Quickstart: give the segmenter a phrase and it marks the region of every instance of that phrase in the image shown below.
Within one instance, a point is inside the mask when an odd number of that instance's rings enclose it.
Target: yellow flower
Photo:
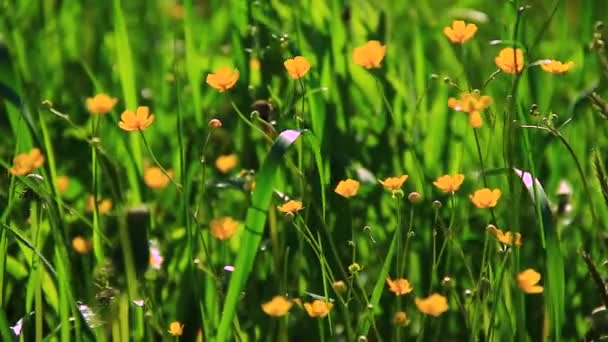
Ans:
[[[495,207],[498,201],[501,196],[501,191],[498,189],[494,189],[492,190],[487,188],[483,188],[474,192],[473,194],[469,195],[470,199],[475,206],[479,208],[486,208]]]
[[[153,189],[161,189],[166,187],[170,183],[170,178],[158,167],[153,166],[147,167],[144,171],[144,181],[147,186]],[[173,176],[173,170],[168,170],[167,172],[169,176]]]
[[[57,189],[60,194],[63,193],[65,193],[69,187],[69,177],[64,175],[65,176],[61,176],[57,177],[56,182]]]
[[[353,50],[353,59],[354,63],[362,66],[368,69],[375,68],[380,68],[380,64],[384,57],[386,52],[386,46],[381,45],[379,41],[375,40],[370,40],[365,45],[358,47]]]
[[[433,183],[437,188],[444,192],[449,193],[457,192],[464,180],[464,175],[460,174],[456,174],[454,175],[444,175],[437,178]]]
[[[215,164],[216,168],[222,173],[227,173],[234,169],[238,163],[238,158],[235,154],[232,154],[228,155],[224,155],[220,156],[216,159]]]
[[[234,235],[240,224],[241,223],[230,217],[222,217],[212,220],[210,223],[210,230],[212,235],[218,239],[223,240],[228,239]]]
[[[261,68],[261,62],[259,58],[254,57],[249,60],[249,66],[252,71],[259,71]]]
[[[106,214],[110,212],[112,208],[113,204],[111,200],[109,199],[98,199],[98,203],[97,207],[100,214]],[[94,196],[90,195],[88,199],[87,204],[87,209],[91,211],[93,211],[95,202],[94,200]]]
[[[461,44],[473,37],[477,30],[477,26],[474,24],[467,24],[463,21],[458,20],[454,20],[451,27],[444,27],[444,33],[449,39],[453,43],[459,43]]]
[[[86,104],[88,111],[92,114],[105,114],[111,111],[117,102],[117,99],[109,96],[109,95],[103,93],[95,95],[94,97],[87,98]]]
[[[283,296],[275,296],[268,302],[261,304],[262,310],[268,315],[274,317],[279,317],[283,316],[288,313],[291,308],[293,303]]]
[[[183,324],[178,321],[173,321],[175,322],[170,323],[169,331],[168,331],[171,335],[176,336],[181,336],[183,333],[184,324]]]
[[[542,63],[541,64],[541,68],[545,71],[550,73],[557,74],[564,73],[568,71],[574,66],[574,62],[570,61],[565,63],[560,62],[562,61],[552,60],[548,60]]]
[[[315,300],[311,303],[303,303],[304,307],[310,317],[316,317],[321,318],[327,316],[333,307],[333,303],[328,302],[319,300]]]
[[[395,324],[402,327],[407,325],[409,321],[406,313],[402,311],[399,311],[395,313],[393,319],[394,324]]]
[[[346,198],[349,198],[356,195],[358,191],[360,183],[358,181],[351,179],[346,179],[348,180],[344,180],[340,181],[334,191],[338,194]]]
[[[42,166],[45,160],[44,156],[38,148],[33,148],[31,151],[19,154],[14,158],[13,167],[8,171],[14,175],[25,175]]]
[[[490,234],[491,234],[501,243],[506,245],[510,245],[514,244],[516,246],[521,246],[522,242],[521,235],[520,233],[511,233],[510,231],[504,232],[493,225],[489,225],[487,228]]]
[[[395,177],[389,177],[384,180],[379,180],[380,183],[385,189],[395,191],[399,190],[407,179],[409,175],[401,175],[403,176]]]
[[[474,128],[478,128],[482,126],[482,118],[480,112],[488,107],[492,102],[492,98],[488,96],[482,96],[479,91],[474,91],[470,93],[466,92],[461,93],[459,99],[453,98],[452,97],[448,99],[448,106],[457,111],[461,111],[469,114],[469,119],[470,125]]]
[[[92,248],[92,241],[81,236],[77,236],[73,238],[72,242],[72,246],[75,251],[80,254],[86,254],[90,252]]]
[[[289,201],[280,206],[277,206],[277,209],[282,212],[289,215],[294,215],[299,211],[303,209],[303,205],[301,201],[293,200],[289,200]]]
[[[425,314],[430,315],[436,317],[447,311],[448,307],[447,298],[439,294],[433,294],[426,298],[416,298],[415,302],[418,309]]]
[[[413,289],[411,285],[407,279],[402,278],[398,278],[394,280],[392,280],[389,276],[386,280],[389,287],[390,291],[395,293],[398,296],[404,295],[410,293]]]
[[[150,114],[149,107],[145,106],[139,106],[135,113],[130,110],[125,110],[121,115],[121,120],[119,123],[119,127],[124,130],[131,132],[131,131],[144,130],[154,122],[155,118],[154,114]]]
[[[222,92],[232,88],[236,83],[239,78],[239,73],[238,69],[234,69],[234,70],[229,67],[221,67],[214,72],[216,73],[209,73],[206,78],[206,83],[212,87]]]
[[[310,64],[308,60],[304,57],[300,56],[293,57],[295,58],[287,59],[284,63],[284,65],[289,74],[291,78],[295,79],[299,79],[305,76],[307,72],[308,72],[310,68]]]
[[[183,5],[176,3],[173,4],[169,6],[168,13],[171,18],[178,20],[183,18],[185,13]]]
[[[495,60],[496,65],[504,72],[513,74],[518,73],[522,71],[524,66],[524,60],[523,51],[518,48],[514,50],[513,48],[503,48],[499,53]]]
[[[543,292],[543,287],[537,284],[541,278],[541,274],[530,268],[525,270],[517,275],[517,281],[518,285],[524,292],[534,294]]]

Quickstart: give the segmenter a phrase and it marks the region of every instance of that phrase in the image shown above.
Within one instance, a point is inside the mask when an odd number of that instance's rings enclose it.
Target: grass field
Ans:
[[[347,0],[271,1],[219,0],[148,1],[0,0],[0,279],[0,340],[7,341],[411,341],[596,341],[608,338],[608,292],[604,284],[608,246],[608,69],[605,0],[385,1]]]

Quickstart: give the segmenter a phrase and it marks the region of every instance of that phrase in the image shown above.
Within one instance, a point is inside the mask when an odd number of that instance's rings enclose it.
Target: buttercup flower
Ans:
[[[348,180],[344,180],[340,181],[334,191],[338,194],[346,198],[348,198],[352,197],[356,195],[358,191],[360,183],[358,181],[351,179],[346,179]]]
[[[149,188],[156,189],[161,189],[166,187],[170,183],[170,178],[158,167],[153,166],[145,168],[144,173],[144,181]],[[173,171],[168,169],[167,173],[172,177],[173,175]]]
[[[570,61],[565,63],[560,62],[562,61],[552,60],[547,60],[539,65],[541,66],[541,67],[544,71],[555,74],[559,74],[564,73],[568,71],[574,66],[574,62]]]
[[[227,173],[234,169],[238,163],[238,158],[235,154],[232,154],[228,155],[224,155],[220,156],[216,159],[215,164],[216,168],[222,173]]]
[[[77,236],[73,238],[72,243],[72,247],[77,253],[82,254],[86,254],[90,252],[92,248],[92,241],[81,236]]]
[[[69,177],[67,176],[59,176],[58,178],[57,176],[56,183],[57,189],[59,193],[65,193],[69,187]]]
[[[386,52],[386,46],[381,45],[379,41],[375,40],[370,40],[365,45],[358,47],[353,50],[353,59],[354,63],[362,66],[368,69],[375,68],[380,68],[380,64],[384,57]]]
[[[413,289],[411,285],[407,279],[402,278],[398,278],[394,280],[392,280],[389,276],[386,280],[389,287],[390,291],[395,293],[398,296],[404,295],[410,293]]]
[[[262,310],[268,315],[274,317],[279,317],[283,316],[288,313],[291,308],[293,303],[283,296],[275,296],[268,302],[261,304]]]
[[[499,53],[495,60],[496,65],[504,72],[513,74],[518,73],[522,71],[524,66],[524,62],[523,51],[518,48],[514,50],[513,48],[503,48]]]
[[[222,92],[232,88],[236,83],[239,78],[239,71],[236,69],[232,69],[229,67],[221,67],[213,73],[208,74],[206,78],[206,83],[212,87]]]
[[[241,223],[230,217],[223,217],[215,219],[210,222],[210,229],[212,236],[213,236],[221,240],[226,240],[233,236]]]
[[[145,106],[139,106],[135,113],[130,110],[125,110],[121,115],[121,120],[119,123],[119,127],[124,130],[131,132],[131,131],[144,130],[154,122],[155,118],[154,114],[150,114],[149,107]]]
[[[291,78],[296,79],[300,79],[306,75],[310,68],[310,64],[308,60],[304,57],[300,56],[296,56],[296,57],[288,59],[284,62],[284,65],[289,74]]]
[[[430,315],[436,317],[447,311],[448,307],[447,298],[439,294],[433,294],[426,298],[416,298],[415,302],[418,309],[425,314]]]
[[[379,180],[379,182],[385,189],[395,191],[399,190],[407,179],[409,175],[401,175],[403,176],[395,177],[389,177],[384,180]]]
[[[469,123],[474,128],[478,128],[482,126],[483,120],[480,112],[488,107],[492,103],[492,98],[488,96],[482,96],[479,91],[474,91],[470,93],[465,92],[461,93],[459,99],[453,98],[452,97],[448,99],[448,106],[457,111],[461,111],[469,114]]]
[[[315,300],[311,303],[303,303],[304,307],[310,317],[316,317],[321,318],[327,316],[333,307],[333,303],[328,302],[319,300]]]
[[[526,293],[534,294],[543,292],[543,287],[536,284],[541,280],[541,275],[533,269],[529,268],[518,274],[517,279],[518,286]]]
[[[170,324],[169,333],[174,336],[181,336],[183,333],[184,324],[183,324],[178,321],[175,321]]]
[[[98,197],[98,202],[97,204],[98,210],[100,214],[106,214],[110,212],[113,206],[112,200],[108,199],[99,199]],[[89,211],[93,211],[95,202],[94,200],[94,196],[90,195],[87,202],[87,208]]]
[[[42,166],[45,160],[44,156],[38,148],[34,148],[28,152],[22,153],[15,156],[13,163],[13,167],[9,171],[11,174],[20,176],[25,175]]]
[[[117,102],[118,100],[106,94],[102,93],[86,99],[86,104],[88,111],[92,114],[105,114],[111,111]]]
[[[449,193],[457,192],[464,180],[464,175],[460,174],[456,174],[454,175],[444,175],[437,178],[433,183],[437,188],[444,192]]]
[[[467,24],[463,21],[458,20],[454,20],[451,27],[445,27],[443,32],[449,39],[453,43],[459,43],[461,44],[472,38],[477,30],[477,26],[471,23]]]
[[[289,215],[294,215],[299,211],[303,209],[303,205],[301,201],[293,200],[289,200],[289,201],[280,206],[277,206],[277,209],[282,212]]]
[[[522,242],[521,235],[520,233],[511,233],[510,231],[504,232],[493,225],[489,225],[487,228],[488,232],[494,236],[501,243],[506,245],[510,245],[514,244],[516,246],[521,246]]]
[[[473,194],[469,195],[470,199],[475,206],[479,208],[486,208],[495,207],[499,198],[501,197],[501,191],[498,189],[494,189],[492,190],[487,188],[483,188],[474,192]]]
[[[395,324],[402,327],[407,325],[409,321],[406,313],[402,311],[399,311],[395,313],[393,319],[394,324]]]

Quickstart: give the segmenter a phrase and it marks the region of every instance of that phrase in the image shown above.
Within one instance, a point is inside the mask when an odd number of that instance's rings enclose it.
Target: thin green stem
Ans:
[[[151,149],[145,137],[144,131],[140,130],[139,131],[145,146],[148,151],[154,162],[168,179],[174,184],[179,192],[183,192],[182,185],[176,182],[171,176],[157,159]]]

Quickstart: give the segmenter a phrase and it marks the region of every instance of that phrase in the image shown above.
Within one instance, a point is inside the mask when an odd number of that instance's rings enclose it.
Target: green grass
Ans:
[[[607,335],[605,312],[596,310],[608,296],[603,286],[607,225],[608,69],[602,1],[372,1],[197,1],[0,1],[0,163],[0,335],[3,340],[37,341],[192,340],[221,341],[373,340],[382,341],[565,341],[598,340]],[[472,129],[466,115],[448,107],[448,99],[476,89],[493,100],[482,112],[483,126]],[[118,127],[122,112],[148,105],[157,119],[142,132],[125,132]],[[380,67],[369,70],[353,62],[353,49],[375,39],[387,47]],[[522,48],[526,66],[520,74],[500,73],[494,59],[502,48]],[[238,69],[240,76],[235,86],[221,93],[206,83],[207,75],[224,66]],[[442,31],[457,18],[478,26],[475,36],[463,44],[452,44]],[[434,293],[446,297],[449,310],[436,317],[422,313],[415,302]],[[42,152],[45,162],[23,175],[14,175],[16,157],[35,148]],[[85,99],[104,92],[119,100],[109,113],[95,116],[88,112]],[[503,194],[494,208],[476,208],[468,196],[483,187],[500,189]],[[529,267],[541,273],[542,294],[526,294],[518,285],[518,274]],[[261,306],[279,294],[294,303],[287,315],[277,318],[266,315]],[[432,184],[440,175],[464,173],[465,181],[455,194],[445,194]],[[290,78],[282,62],[294,56],[304,56],[312,66],[300,81]],[[228,216],[241,222],[232,237],[222,240],[214,236],[211,221]],[[485,229],[489,224],[522,235],[522,246],[503,246]],[[546,58],[575,62],[575,67],[563,74],[547,74],[537,62]],[[326,318],[312,318],[298,302],[309,303],[316,299],[334,304]],[[407,278],[414,291],[399,297],[390,291],[385,278]],[[347,177],[361,182],[356,196],[346,199],[333,190]],[[150,167],[158,167],[173,180],[153,189],[146,180]],[[410,177],[394,195],[377,181],[405,174]],[[293,217],[276,210],[289,199],[302,201],[304,208]],[[238,164],[224,173],[214,164],[218,156],[236,154]],[[72,243],[77,235],[91,242],[82,254]],[[185,326],[181,336],[171,336],[169,327],[176,320]],[[402,327],[394,322],[395,312],[405,311],[409,322]],[[344,292],[332,288],[336,280],[348,285]],[[62,175],[70,179],[66,190],[59,185]],[[210,127],[211,118],[221,119],[222,127]],[[407,200],[414,191],[422,197],[419,201]],[[112,200],[112,209],[105,211],[104,199]],[[159,253],[163,261],[149,259]]]

